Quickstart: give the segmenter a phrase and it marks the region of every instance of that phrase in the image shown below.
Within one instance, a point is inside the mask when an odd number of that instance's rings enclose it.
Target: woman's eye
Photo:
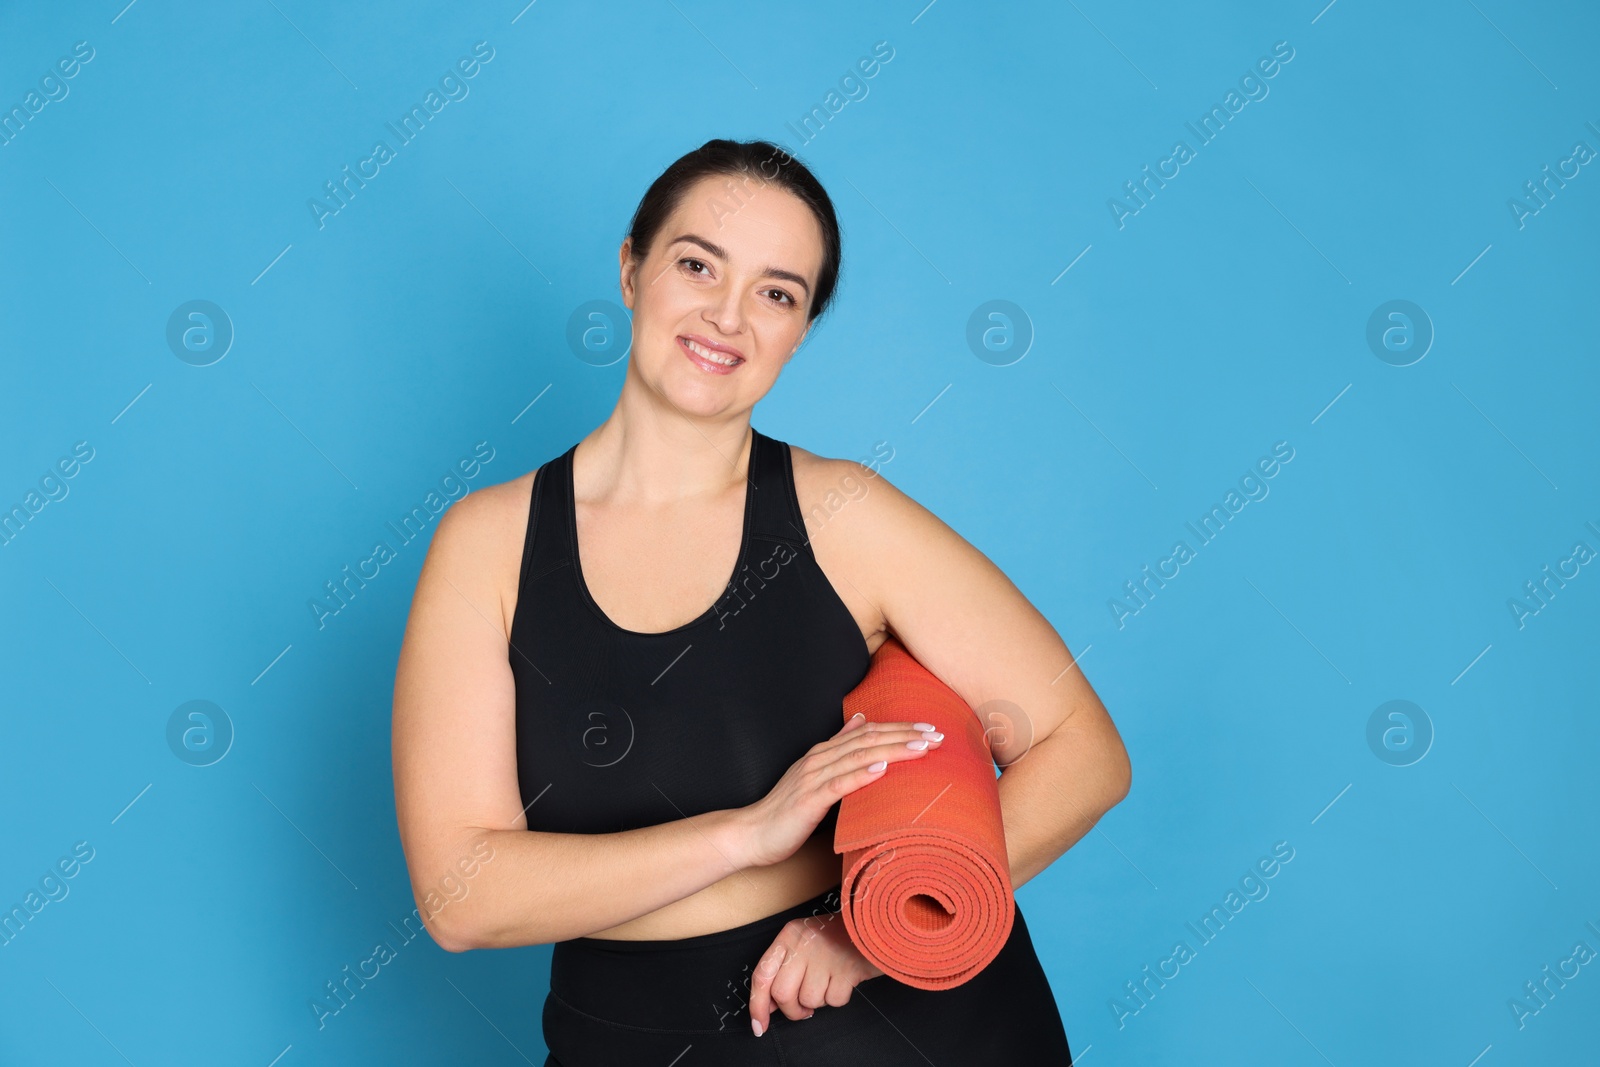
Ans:
[[[698,276],[708,275],[708,268],[704,261],[691,257],[684,257],[677,261],[678,265],[687,267]],[[785,303],[789,306],[797,306],[797,301],[793,296],[784,290],[775,287],[764,290],[771,298],[780,303]]]

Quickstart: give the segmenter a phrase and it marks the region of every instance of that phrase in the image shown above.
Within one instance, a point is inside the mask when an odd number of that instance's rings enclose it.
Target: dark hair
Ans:
[[[741,176],[775,184],[796,196],[810,209],[822,230],[824,253],[808,316],[808,323],[817,319],[828,306],[837,284],[841,260],[841,241],[839,225],[830,197],[809,169],[780,146],[762,140],[742,142],[716,138],[675,160],[650,186],[639,203],[630,225],[631,255],[636,262],[645,258],[666,219],[676,210],[691,185],[705,177],[720,175]]]

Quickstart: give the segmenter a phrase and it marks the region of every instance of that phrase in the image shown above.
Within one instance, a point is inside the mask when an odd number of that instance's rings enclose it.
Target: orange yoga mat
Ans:
[[[946,736],[937,749],[924,756],[890,763],[883,775],[841,799],[833,851],[843,854],[842,912],[849,935],[862,954],[887,975],[914,987],[937,990],[959,986],[979,972],[998,954],[1011,933],[1015,911],[994,763],[980,721],[963,699],[918,662],[899,641],[890,636],[874,655],[865,678],[843,701],[846,720],[858,712],[875,722],[930,722]]]

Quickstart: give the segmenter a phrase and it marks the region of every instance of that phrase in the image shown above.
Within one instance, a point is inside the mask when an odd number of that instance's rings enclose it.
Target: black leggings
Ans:
[[[857,985],[846,1005],[818,1007],[813,1018],[792,1022],[774,1004],[768,1030],[758,1039],[752,1032],[747,1004],[751,971],[789,920],[839,910],[838,886],[804,903],[733,929],[683,939],[638,941],[580,938],[554,944],[549,992],[541,1019],[550,1054],[543,1067],[763,1067],[828,1067],[869,1063],[877,1067],[966,1067],[970,1065],[1064,1067],[1072,1060],[1058,1008],[1018,907],[1009,940],[987,967],[959,987],[923,991],[884,974]]]

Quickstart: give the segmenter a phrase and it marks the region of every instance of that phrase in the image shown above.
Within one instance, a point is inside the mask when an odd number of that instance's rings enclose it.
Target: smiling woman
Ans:
[[[801,163],[773,144],[714,140],[674,162],[647,190],[619,251],[619,290],[634,318],[631,354],[615,409],[597,428],[531,473],[464,497],[441,518],[417,585],[395,685],[394,753],[397,817],[418,900],[458,856],[487,841],[496,856],[467,897],[428,926],[448,951],[555,943],[543,1020],[550,1066],[672,1062],[692,1043],[695,1064],[924,1064],[931,1048],[946,1062],[1070,1063],[1064,1027],[1020,910],[1003,951],[975,977],[954,989],[924,990],[895,982],[859,953],[838,917],[842,865],[831,844],[841,798],[895,773],[899,762],[937,757],[944,736],[927,723],[843,721],[843,698],[860,683],[877,648],[892,635],[973,707],[1001,697],[1028,711],[1033,746],[998,781],[1012,886],[1044,870],[1128,791],[1128,762],[1115,728],[1057,633],[984,555],[876,473],[875,488],[841,509],[827,504],[862,465],[815,455],[755,430],[750,416],[831,301],[840,271],[840,228],[827,192]]]

